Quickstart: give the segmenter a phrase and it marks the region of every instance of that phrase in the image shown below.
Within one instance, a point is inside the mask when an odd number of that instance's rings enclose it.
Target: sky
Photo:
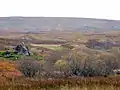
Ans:
[[[120,20],[120,0],[0,0],[0,17],[15,16],[34,16],[41,17],[39,16],[50,17],[77,17],[92,18],[107,19]]]

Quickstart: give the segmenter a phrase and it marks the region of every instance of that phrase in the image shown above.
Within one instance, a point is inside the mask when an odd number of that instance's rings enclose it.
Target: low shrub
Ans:
[[[27,77],[34,77],[39,70],[40,68],[40,63],[38,61],[34,60],[33,60],[29,58],[29,60],[22,60],[18,63],[19,65],[19,70]]]
[[[55,64],[54,66],[57,71],[59,71],[65,75],[68,75],[69,73],[70,68],[69,65],[68,61],[64,60],[58,60]]]
[[[106,76],[110,75],[113,71],[114,69],[118,68],[118,62],[117,62],[115,57],[110,54],[104,53],[106,54],[101,54],[97,56],[98,55],[93,55],[95,56],[91,55],[91,56],[83,52],[72,52],[69,56],[68,58],[71,72],[72,72],[72,75],[83,76]]]

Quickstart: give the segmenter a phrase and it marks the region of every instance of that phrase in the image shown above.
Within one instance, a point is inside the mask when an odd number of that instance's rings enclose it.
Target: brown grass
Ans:
[[[14,78],[8,78],[0,77],[0,88],[20,88],[20,87],[28,89],[29,88],[35,88],[33,89],[38,88],[55,88],[63,86],[73,87],[77,85],[78,86],[85,86],[96,85],[100,86],[98,85],[102,86],[102,85],[106,86],[110,86],[119,87],[120,83],[120,77],[106,77],[108,78],[102,77],[94,77],[90,78],[92,77],[85,78],[79,77],[63,79],[52,79],[46,80],[32,79],[21,77],[17,78],[13,77]],[[5,90],[7,89],[2,89]]]

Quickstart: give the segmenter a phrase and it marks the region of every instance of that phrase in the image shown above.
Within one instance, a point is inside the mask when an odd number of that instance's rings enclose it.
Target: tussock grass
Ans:
[[[62,79],[48,79],[44,80],[25,78],[23,77],[19,78],[21,77],[17,78],[6,78],[0,77],[1,78],[0,82],[0,86],[1,90],[8,90],[8,88],[12,88],[12,90],[21,90],[19,89],[25,90],[23,89],[28,90],[28,89],[31,90],[36,90],[46,88],[46,89],[49,88],[64,88],[60,90],[65,90],[65,87],[69,88],[76,87],[76,86],[79,87],[94,86],[100,86],[98,87],[106,86],[116,88],[118,88],[120,84],[120,77],[106,77],[108,78],[102,77],[86,77],[88,78],[81,77],[77,77]],[[115,89],[110,89],[113,90]]]

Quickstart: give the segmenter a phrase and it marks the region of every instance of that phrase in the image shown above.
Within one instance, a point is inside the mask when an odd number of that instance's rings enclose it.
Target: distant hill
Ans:
[[[96,31],[105,31],[116,30],[120,30],[120,21],[112,20],[99,19],[81,18],[74,18],[58,17],[0,17],[0,30],[3,31],[3,30],[6,31],[19,31],[26,32],[30,31],[34,32],[50,30],[64,30],[81,31],[87,31],[91,30]]]

